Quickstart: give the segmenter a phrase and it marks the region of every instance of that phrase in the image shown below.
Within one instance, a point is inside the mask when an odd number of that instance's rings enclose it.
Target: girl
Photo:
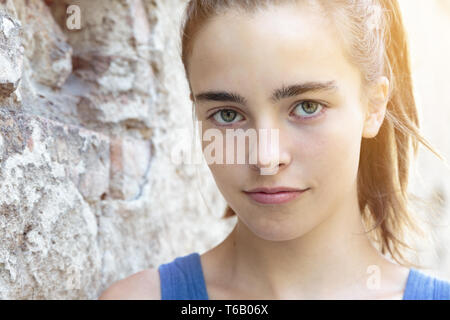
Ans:
[[[228,129],[239,138],[248,130],[255,129],[260,139],[260,129],[276,130],[279,139],[269,141],[259,149],[256,164],[236,164],[208,163],[218,187],[228,204],[225,217],[237,215],[237,223],[227,239],[202,255],[194,252],[153,269],[145,270],[118,282],[105,292],[101,298],[180,299],[450,299],[450,283],[424,274],[405,258],[404,249],[411,249],[402,239],[408,231],[421,231],[408,210],[407,188],[411,150],[416,154],[419,141],[439,156],[419,133],[419,122],[413,94],[407,40],[397,0],[193,0],[188,3],[182,27],[182,58],[196,116],[204,131],[213,130],[226,136]],[[244,155],[249,159],[256,148],[250,141]],[[263,169],[274,169],[271,174],[262,174]],[[204,152],[207,144],[202,142]]]

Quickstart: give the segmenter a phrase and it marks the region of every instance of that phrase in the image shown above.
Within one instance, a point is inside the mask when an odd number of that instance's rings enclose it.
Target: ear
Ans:
[[[194,99],[192,93],[190,95],[190,99],[193,103],[194,101]]]
[[[363,130],[363,138],[373,138],[377,136],[385,117],[388,100],[389,84],[389,80],[383,76],[378,79],[375,83],[371,85],[368,91],[368,107],[366,110],[366,112]]]

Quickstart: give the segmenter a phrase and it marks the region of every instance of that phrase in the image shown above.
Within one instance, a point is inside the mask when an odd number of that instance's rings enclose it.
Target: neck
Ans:
[[[353,201],[350,206],[342,206],[326,219],[313,229],[297,238],[284,241],[273,241],[262,239],[256,235],[239,219],[234,229],[223,243],[226,249],[229,268],[226,278],[242,288],[251,288],[256,292],[263,293],[267,296],[272,296],[276,299],[289,299],[289,297],[303,298],[334,295],[343,296],[345,292],[368,291],[367,281],[372,274],[370,266],[376,265],[380,270],[392,265],[377,250],[366,235],[357,202]]]

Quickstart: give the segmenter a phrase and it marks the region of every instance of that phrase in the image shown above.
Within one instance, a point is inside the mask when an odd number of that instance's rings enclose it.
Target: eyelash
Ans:
[[[300,119],[303,121],[311,121],[311,120],[321,116],[325,111],[326,108],[328,108],[328,105],[324,103],[318,101],[312,100],[303,100],[295,103],[294,102],[294,107],[291,113],[295,110],[297,106],[304,104],[302,103],[311,102],[317,104],[321,107],[320,111],[315,115],[314,116],[306,117],[294,116],[295,118]],[[217,114],[223,111],[233,111],[239,114],[239,112],[233,109],[227,108],[223,108],[217,110],[207,117],[207,119],[211,119],[212,118]],[[224,127],[230,127],[234,125],[235,124],[218,124],[216,120],[212,119],[212,121],[216,123],[217,126]]]

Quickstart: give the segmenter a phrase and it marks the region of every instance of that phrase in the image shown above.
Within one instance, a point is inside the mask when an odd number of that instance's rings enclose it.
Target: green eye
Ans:
[[[300,106],[294,109],[294,113],[298,116],[302,118],[308,118],[315,117],[315,114],[321,111],[323,107],[323,105],[317,102],[313,101],[304,101],[297,104],[297,106]]]
[[[229,109],[222,109],[224,110],[220,110],[213,115],[214,120],[220,125],[227,125],[232,124],[234,119],[241,117],[242,119],[242,116],[237,112],[233,110]],[[222,118],[224,122],[221,121]]]

